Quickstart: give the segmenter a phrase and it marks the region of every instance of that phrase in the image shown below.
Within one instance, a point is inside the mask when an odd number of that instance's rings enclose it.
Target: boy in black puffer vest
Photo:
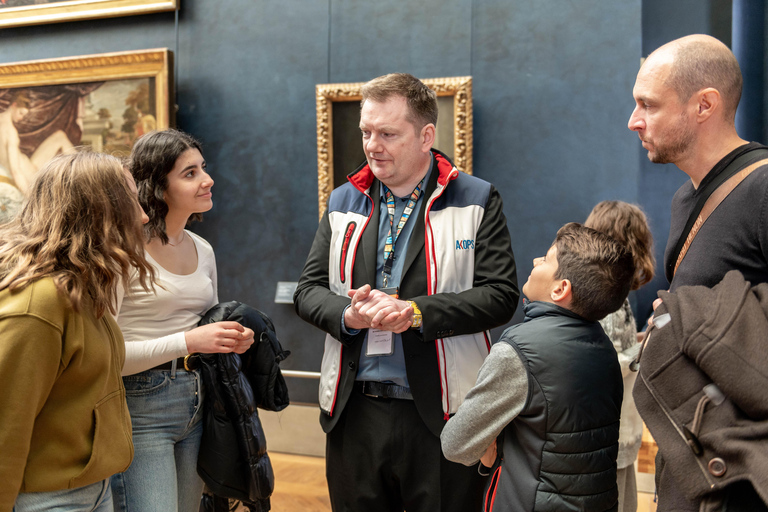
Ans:
[[[621,306],[628,294],[634,273],[633,257],[623,246],[608,236],[574,222],[560,229],[546,256],[534,260],[534,267],[522,291],[527,297],[524,322],[506,330],[479,370],[477,382],[443,430],[441,437],[443,451],[447,459],[469,465],[482,461],[479,470],[491,469],[483,505],[483,511],[548,511],[579,510],[593,512],[614,511],[617,506],[616,463],[622,395],[622,377],[615,349],[597,321]]]

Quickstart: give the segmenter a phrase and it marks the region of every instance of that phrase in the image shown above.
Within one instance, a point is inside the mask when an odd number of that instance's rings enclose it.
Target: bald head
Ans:
[[[722,42],[711,36],[698,34],[687,36],[670,42],[657,49],[646,60],[644,66],[670,63],[670,71],[664,83],[676,92],[681,102],[686,102],[696,92],[706,88],[714,88],[719,92],[722,100],[724,118],[733,124],[741,95],[743,79],[738,62],[731,50]]]

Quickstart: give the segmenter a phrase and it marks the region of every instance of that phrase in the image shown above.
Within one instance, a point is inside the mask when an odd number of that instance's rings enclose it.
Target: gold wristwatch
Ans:
[[[407,302],[413,311],[413,319],[411,327],[416,329],[421,328],[422,324],[422,320],[423,320],[421,311],[415,302],[409,300]]]

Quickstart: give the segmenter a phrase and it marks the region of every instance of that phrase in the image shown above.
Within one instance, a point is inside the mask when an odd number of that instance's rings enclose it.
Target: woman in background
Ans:
[[[129,420],[120,373],[125,356],[123,337],[108,310],[113,308],[118,282],[132,274],[138,288],[149,290],[152,271],[144,257],[142,242],[141,213],[132,180],[115,157],[95,153],[79,153],[55,157],[41,169],[18,216],[0,230],[0,412],[0,509],[20,512],[58,510],[79,511],[112,511],[109,476],[129,466],[133,453]]]
[[[627,299],[621,308],[599,322],[617,350],[623,376],[624,390],[620,422],[619,448],[617,462],[617,474],[619,493],[619,512],[635,512],[637,508],[637,491],[634,465],[642,440],[642,421],[633,401],[632,392],[637,373],[630,370],[629,365],[635,359],[640,347],[637,341],[637,326]],[[655,264],[652,235],[645,214],[638,206],[620,201],[603,201],[595,206],[584,225],[609,235],[626,246],[632,254],[635,267],[635,274],[631,290],[636,290],[653,279]]]
[[[134,278],[127,282],[125,295],[119,293],[116,319],[126,340],[126,363],[123,370],[128,406],[131,416],[135,449],[134,461],[127,471],[112,478],[116,509],[137,512],[198,512],[203,488],[196,466],[202,431],[202,402],[204,395],[199,371],[185,368],[184,355],[195,353],[244,353],[253,341],[253,332],[235,322],[222,322],[196,327],[202,315],[218,302],[216,265],[213,250],[205,240],[184,228],[192,220],[201,220],[201,214],[211,209],[213,180],[208,174],[199,143],[189,135],[175,130],[148,133],[136,141],[130,157],[130,169],[137,183],[140,203],[150,218],[145,227],[145,254],[155,271],[155,290],[146,292]]]

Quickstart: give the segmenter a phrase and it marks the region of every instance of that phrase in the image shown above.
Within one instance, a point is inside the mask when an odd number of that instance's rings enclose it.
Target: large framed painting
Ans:
[[[37,171],[51,158],[59,153],[73,151],[75,147],[87,146],[95,151],[109,153],[119,157],[127,156],[136,138],[151,130],[168,128],[174,125],[172,65],[172,52],[167,49],[148,50],[0,64],[0,223],[7,221],[17,210]]]
[[[354,83],[320,84],[316,85],[318,175],[318,196],[320,217],[324,212],[331,190],[347,181],[345,177],[365,160],[359,127],[361,91],[364,82]],[[446,153],[460,171],[472,174],[473,127],[472,92],[472,77],[465,76],[427,79],[421,80],[437,93],[439,114],[434,147]]]
[[[0,0],[0,29],[8,27],[63,22],[69,21],[111,17],[178,10],[179,0]]]

